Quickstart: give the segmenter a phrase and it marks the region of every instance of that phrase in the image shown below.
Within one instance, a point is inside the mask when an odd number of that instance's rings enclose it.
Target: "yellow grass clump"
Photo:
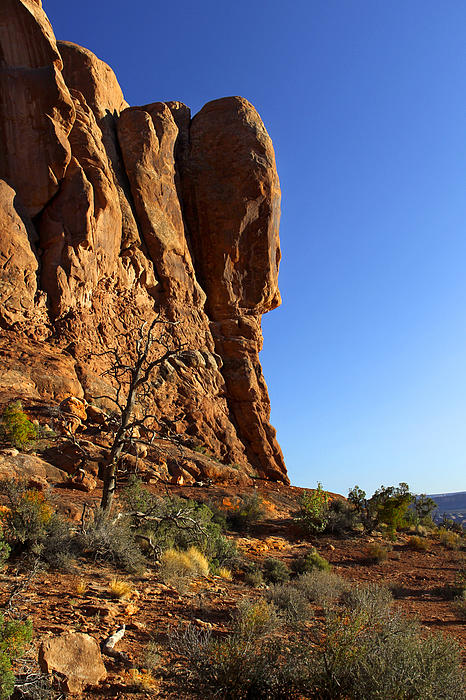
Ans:
[[[163,554],[160,561],[161,567],[160,572],[164,582],[175,587],[180,591],[186,588],[187,581],[192,578],[199,575],[207,576],[209,572],[209,564],[207,559],[196,547],[191,547],[186,551],[182,551],[171,548],[167,549]]]
[[[229,581],[233,579],[232,571],[225,567],[221,567],[218,571],[218,575],[223,579]]]
[[[209,573],[209,564],[208,560],[205,555],[200,552],[196,547],[192,546],[187,550],[186,554],[189,560],[194,571],[198,574],[207,577]]]
[[[109,590],[112,597],[122,600],[129,597],[133,591],[133,587],[130,582],[116,579],[112,579],[109,585]]]
[[[128,679],[130,683],[135,689],[148,692],[158,690],[159,682],[149,670],[143,669],[139,670],[133,668],[128,671]]]
[[[77,582],[75,588],[77,594],[81,596],[84,595],[87,589],[87,582],[82,579],[78,581]]]

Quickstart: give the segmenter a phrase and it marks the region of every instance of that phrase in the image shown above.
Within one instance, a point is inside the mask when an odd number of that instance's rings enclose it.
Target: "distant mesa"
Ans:
[[[442,522],[444,514],[456,523],[466,527],[466,492],[452,492],[454,493],[434,494],[430,495],[437,505],[437,509],[433,512],[433,518],[435,522]]]

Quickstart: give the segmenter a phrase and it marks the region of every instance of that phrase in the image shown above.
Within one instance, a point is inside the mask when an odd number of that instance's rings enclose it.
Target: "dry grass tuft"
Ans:
[[[428,548],[428,544],[427,540],[419,536],[411,536],[407,543],[407,547],[412,550],[417,551],[426,551]]]
[[[209,573],[209,564],[208,560],[205,555],[200,552],[196,547],[192,546],[187,550],[186,555],[189,561],[194,572],[202,576],[208,577]]]
[[[461,543],[461,539],[460,535],[452,531],[440,528],[438,532],[439,540],[441,544],[452,550],[459,550]]]
[[[231,570],[225,567],[221,567],[218,572],[218,575],[223,579],[228,581],[232,581],[233,577]]]
[[[157,690],[159,686],[159,680],[154,677],[150,670],[143,669],[139,670],[133,668],[128,671],[128,678],[129,682],[134,689],[143,692],[152,692]]]
[[[369,563],[377,564],[384,563],[388,558],[389,550],[384,546],[377,542],[368,545],[366,549],[366,553],[367,559]]]
[[[120,600],[126,599],[130,596],[133,591],[133,587],[130,582],[116,579],[112,579],[109,585],[109,589],[111,596]]]
[[[195,576],[208,576],[209,570],[209,564],[207,559],[196,547],[191,547],[186,551],[182,551],[171,548],[167,549],[163,554],[160,561],[161,565],[160,573],[164,582],[175,587],[180,592],[186,589],[188,581]]]
[[[82,579],[76,582],[75,588],[76,592],[79,596],[83,596],[86,592],[87,588],[87,582]]]

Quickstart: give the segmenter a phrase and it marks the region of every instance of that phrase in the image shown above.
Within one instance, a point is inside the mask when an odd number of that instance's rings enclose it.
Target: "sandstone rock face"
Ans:
[[[15,192],[4,180],[0,180],[0,321],[9,326],[22,321],[34,312],[37,287],[38,261],[33,249],[33,239],[35,232],[31,221],[25,211],[21,209]]]
[[[270,405],[258,355],[262,347],[260,316],[280,304],[280,295],[278,290],[280,191],[272,143],[256,110],[242,97],[220,99],[207,104],[193,120],[190,131],[189,155],[183,162],[181,174],[186,218],[191,237],[196,269],[207,295],[207,307],[217,351],[224,363],[223,373],[229,393],[229,405],[240,428],[241,438],[252,461],[257,463],[273,477],[280,478],[284,471],[283,457],[269,422]]]
[[[39,663],[42,671],[49,674],[53,672],[61,674],[64,678],[64,690],[73,693],[80,693],[86,685],[96,685],[106,678],[107,674],[97,642],[87,634],[79,633],[67,633],[43,641],[39,650]]]
[[[4,0],[0,9],[0,137],[3,143],[0,152],[0,238],[0,401],[19,397],[56,402],[72,396],[94,402],[95,396],[113,396],[112,380],[102,375],[110,363],[104,352],[118,342],[122,352],[131,351],[133,333],[156,313],[173,324],[164,328],[171,345],[183,345],[182,351],[163,364],[150,389],[151,410],[158,416],[162,433],[176,433],[187,446],[207,448],[220,465],[193,468],[168,459],[170,476],[197,479],[207,475],[217,481],[240,481],[247,473],[287,482],[284,460],[269,421],[270,404],[258,357],[262,342],[260,316],[280,304],[278,288],[280,192],[272,143],[256,110],[243,97],[226,98],[209,103],[192,119],[188,106],[176,101],[129,108],[111,68],[86,49],[67,42],[57,42],[39,1]],[[109,398],[96,402],[107,410],[115,408]]]
[[[37,215],[46,203],[57,191],[70,159],[70,146],[67,138],[74,120],[74,107],[67,87],[61,74],[62,62],[50,24],[41,6],[32,0],[2,0],[0,7],[0,42],[1,46],[0,81],[0,138],[2,145],[0,152],[0,177],[12,184],[31,217]]]

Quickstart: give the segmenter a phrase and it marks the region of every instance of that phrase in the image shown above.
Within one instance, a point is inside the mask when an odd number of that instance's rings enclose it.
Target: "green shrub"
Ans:
[[[173,497],[161,498],[150,493],[137,478],[133,478],[126,489],[122,491],[123,508],[127,515],[136,534],[149,538],[158,554],[169,548],[187,550],[191,545],[199,548],[209,559],[214,569],[223,566],[234,567],[239,559],[235,544],[223,536],[221,526],[213,520],[213,514],[209,507],[191,500]]]
[[[349,583],[337,575],[329,571],[314,570],[312,572],[303,574],[293,581],[292,585],[304,595],[308,601],[316,603],[323,606],[337,600],[349,587]]]
[[[263,574],[266,581],[270,583],[281,583],[287,581],[290,576],[290,572],[287,566],[283,561],[273,558],[268,558],[264,561],[263,568]]]
[[[13,401],[4,410],[1,418],[0,429],[0,438],[8,442],[16,448],[21,450],[25,447],[32,441],[38,438],[39,434],[38,427],[32,423],[24,412],[21,401]]]
[[[306,597],[299,589],[289,584],[277,584],[271,586],[266,595],[266,600],[280,610],[289,621],[301,621],[311,618],[312,610]]]
[[[233,529],[241,531],[249,529],[251,526],[264,517],[265,510],[261,496],[256,492],[241,497],[233,509],[226,514],[227,522]]]
[[[328,515],[329,511],[328,507],[329,495],[322,487],[321,483],[317,483],[317,489],[311,491],[307,491],[302,494],[299,503],[299,509],[294,516],[294,520],[307,535],[323,532],[327,526],[329,517]]]
[[[10,621],[5,621],[4,616],[0,613],[0,699],[3,700],[10,697],[13,692],[15,682],[15,678],[12,667],[12,663],[21,653],[25,645],[31,640],[32,632],[32,626],[30,621],[22,622],[16,620]]]
[[[329,562],[317,552],[317,551],[314,547],[309,553],[302,557],[299,557],[292,561],[291,566],[292,572],[298,575],[310,572],[314,570],[330,570],[331,566]]]
[[[434,500],[425,494],[421,494],[413,496],[413,500],[407,513],[407,521],[415,525],[422,525],[430,527],[433,525],[432,515],[437,507],[437,505]]]
[[[415,497],[409,491],[408,484],[401,482],[398,487],[387,487],[381,486],[368,500],[365,492],[357,486],[350,490],[348,500],[354,507],[365,532],[370,533],[382,524],[386,525],[389,531],[393,534],[401,527],[407,524],[407,516],[408,510]]]
[[[3,514],[4,535],[7,542],[15,553],[29,552],[41,558],[55,568],[65,568],[69,565],[73,552],[73,539],[68,524],[54,509],[47,497],[40,491],[33,489],[29,489],[25,483],[12,480],[0,481],[0,492],[7,498],[8,510]]]

